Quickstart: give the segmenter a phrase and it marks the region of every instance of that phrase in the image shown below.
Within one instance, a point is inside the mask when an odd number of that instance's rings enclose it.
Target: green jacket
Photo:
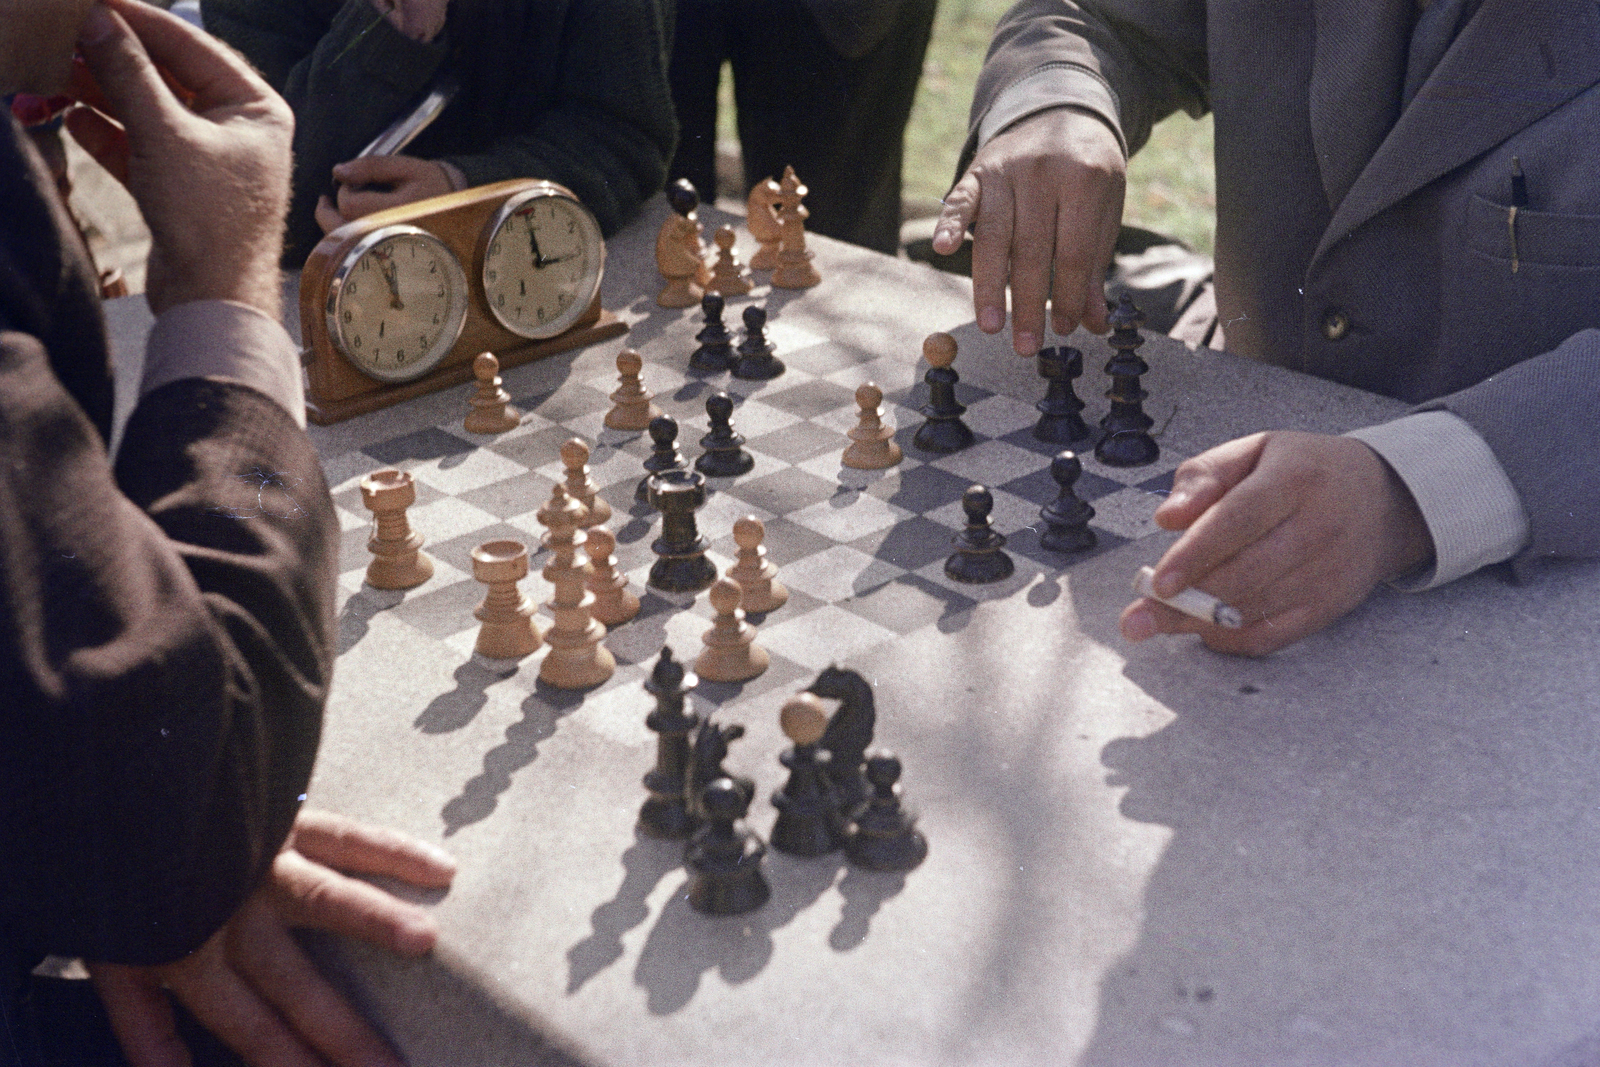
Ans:
[[[454,163],[473,185],[518,177],[546,178],[568,186],[593,211],[607,236],[631,219],[645,200],[662,188],[677,134],[665,67],[670,46],[669,0],[453,0],[444,33],[426,45],[398,33],[368,0],[203,0],[206,29],[241,51],[286,98],[296,113],[294,195],[289,218],[285,264],[298,266],[322,236],[313,216],[318,196],[332,191],[331,167],[352,158],[391,122],[415,104],[443,71],[453,72],[463,87],[444,114],[406,149],[407,154]]]

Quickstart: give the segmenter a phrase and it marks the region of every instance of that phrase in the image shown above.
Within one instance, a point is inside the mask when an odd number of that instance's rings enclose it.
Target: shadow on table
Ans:
[[[492,1064],[498,1067],[592,1067],[596,1063],[570,1044],[556,1037],[554,1029],[527,1009],[492,994],[490,983],[442,947],[424,960],[405,960],[366,944],[306,930],[298,934],[325,975],[390,1039],[411,1067],[455,1067],[462,1064]]]
[[[464,784],[460,793],[445,804],[440,814],[445,824],[445,837],[451,836],[466,826],[488,817],[497,808],[499,795],[510,787],[513,775],[537,758],[540,744],[554,736],[558,720],[581,705],[584,693],[560,690],[538,681],[535,693],[523,701],[521,718],[506,728],[503,742],[484,754],[482,772]],[[469,664],[456,672],[459,682]],[[461,683],[469,688],[476,685],[476,681]]]
[[[1135,945],[1102,978],[1097,1028],[1080,1062],[1087,1065],[1225,1063],[1594,1064],[1600,980],[1592,963],[1600,946],[1600,780],[1599,751],[1600,629],[1591,603],[1597,569],[1573,565],[1533,587],[1509,588],[1481,575],[1420,597],[1383,594],[1330,630],[1267,659],[1245,660],[1214,655],[1190,638],[1128,648],[1124,675],[1176,717],[1147,736],[1114,739],[1101,752],[1126,818],[1171,827],[1172,835],[1144,890],[1144,919]]]

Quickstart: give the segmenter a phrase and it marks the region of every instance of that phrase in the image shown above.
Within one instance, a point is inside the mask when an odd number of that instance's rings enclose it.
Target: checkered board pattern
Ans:
[[[734,560],[733,522],[747,513],[765,522],[767,555],[791,594],[787,604],[766,616],[751,616],[773,664],[765,674],[740,686],[700,685],[699,695],[712,701],[806,684],[819,670],[961,614],[980,601],[1012,596],[1032,583],[1156,529],[1150,519],[1181,458],[1167,452],[1149,466],[1121,470],[1096,463],[1083,443],[1084,472],[1076,489],[1096,509],[1097,548],[1069,555],[1041,548],[1039,509],[1058,494],[1047,467],[1059,448],[1034,439],[1035,399],[996,394],[962,383],[956,389],[978,443],[960,452],[938,457],[911,445],[928,394],[917,364],[903,355],[877,356],[774,321],[768,334],[789,369],[770,383],[688,371],[688,352],[656,353],[646,344],[643,384],[680,424],[679,449],[692,464],[708,426],[703,401],[719,389],[738,401],[732,424],[756,460],[753,471],[736,479],[708,479],[709,501],[695,516],[720,571]],[[541,605],[551,592],[538,573],[547,558],[536,514],[564,474],[557,449],[575,435],[591,444],[591,476],[615,511],[609,527],[618,537],[616,561],[643,602],[639,618],[613,629],[605,641],[619,662],[609,688],[642,680],[664,643],[692,663],[713,613],[706,598],[662,593],[644,585],[661,525],[653,510],[633,500],[651,446],[647,435],[603,428],[617,382],[614,345],[601,357],[530,364],[507,373],[506,387],[525,416],[517,430],[485,437],[465,432],[458,417],[324,459],[344,535],[341,563],[346,635],[342,647],[359,638],[360,620],[385,610],[465,660],[473,659],[477,624],[472,614],[485,590],[471,575],[470,551],[486,541],[509,538],[530,546],[530,574],[522,588]],[[418,497],[408,516],[437,566],[429,583],[405,592],[379,591],[363,584],[371,517],[360,501],[359,478],[387,466],[414,474]],[[1013,578],[989,585],[966,585],[948,580],[942,568],[965,521],[959,497],[974,482],[987,486],[996,500],[992,518],[1017,566]],[[844,469],[839,460],[858,417],[853,390],[864,381],[877,382],[906,459],[886,471]],[[535,690],[539,651],[521,663],[481,661]],[[1101,414],[1092,403],[1084,414],[1093,422]]]

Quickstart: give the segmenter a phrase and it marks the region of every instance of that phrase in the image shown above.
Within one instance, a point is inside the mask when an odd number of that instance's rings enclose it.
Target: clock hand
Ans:
[[[528,232],[533,260],[533,264],[536,270],[541,269],[551,261],[545,259],[540,250],[535,229],[533,228],[531,216],[528,220]]]
[[[404,305],[401,299],[398,285],[397,268],[388,257],[378,256],[378,262],[382,273],[391,292],[391,307],[398,310],[404,310]]]

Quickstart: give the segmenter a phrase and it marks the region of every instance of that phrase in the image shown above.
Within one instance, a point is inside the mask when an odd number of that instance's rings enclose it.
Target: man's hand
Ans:
[[[1056,334],[1066,334],[1080,324],[1101,334],[1108,329],[1103,285],[1119,228],[1124,195],[1126,164],[1115,134],[1099,117],[1065,106],[1029,116],[994,137],[978,151],[966,173],[948,195],[933,238],[933,250],[948,255],[957,250],[968,227],[975,222],[972,270],[975,310],[979,327],[989,334],[1002,330],[1006,317],[1006,288],[1011,290],[1014,348],[1020,355],[1032,356],[1042,344],[1046,298],[1052,303],[1051,325]]]
[[[372,0],[375,7],[384,14],[399,32],[415,40],[425,43],[432,41],[445,26],[448,0]]]
[[[1198,633],[1213,650],[1246,655],[1266,655],[1321,629],[1363,602],[1378,582],[1398,576],[1429,558],[1434,551],[1426,525],[1409,491],[1376,452],[1352,438],[1270,431],[1231,441],[1184,462],[1176,471],[1173,490],[1154,515],[1162,528],[1187,531],[1166,552],[1155,569],[1156,593],[1167,597],[1193,585],[1240,610],[1246,625],[1234,631],[1197,620],[1150,599],[1135,600],[1121,615],[1121,632],[1135,642],[1159,633]]]
[[[147,297],[154,313],[193,299],[228,299],[250,304],[277,319],[281,297],[278,262],[289,187],[292,116],[286,104],[235,53],[182,20],[137,0],[106,0],[89,11],[78,43],[105,103],[74,110],[67,119],[70,131],[98,161],[128,186],[154,238],[148,266]],[[163,72],[193,99],[188,107],[163,79]]]
[[[447,887],[455,872],[454,860],[430,845],[330,814],[302,810],[286,848],[275,859],[270,878],[213,937],[191,955],[168,965],[144,968],[93,962],[88,966],[116,1034],[132,1067],[187,1067],[190,1058],[175,1030],[167,990],[252,1067],[315,1067],[326,1062],[342,1067],[401,1066],[397,1055],[314,969],[288,931],[292,927],[314,927],[367,941],[403,955],[417,956],[431,951],[438,929],[427,912],[338,871],[392,876],[425,887]]]
[[[339,226],[377,211],[454,191],[450,175],[442,164],[410,156],[396,155],[362,157],[334,166],[332,174],[338,184],[337,202],[326,196],[320,197],[315,217],[325,234]]]

